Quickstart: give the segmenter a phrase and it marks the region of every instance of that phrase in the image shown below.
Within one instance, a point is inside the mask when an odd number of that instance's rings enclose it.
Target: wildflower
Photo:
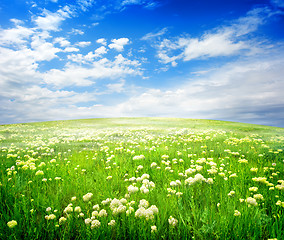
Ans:
[[[107,180],[111,180],[112,178],[112,176],[109,176],[105,179]]]
[[[83,196],[83,201],[86,202],[90,201],[91,197],[92,199],[93,194],[91,193],[87,193],[87,194]]]
[[[149,202],[147,200],[143,199],[141,201],[140,199],[139,206],[137,207],[141,208],[142,207],[147,208],[149,206]]]
[[[258,187],[251,187],[250,186],[249,191],[253,192],[256,192],[258,189]]]
[[[9,228],[13,228],[17,225],[17,221],[13,220],[11,222],[10,220],[7,224],[7,225]]]
[[[263,196],[260,194],[255,194],[254,193],[253,198],[261,200],[264,200]]]
[[[46,209],[47,212],[51,211],[51,207],[49,207],[47,208]]]
[[[37,176],[44,175],[44,172],[40,170],[39,170],[34,174]]]
[[[98,215],[100,217],[106,217],[107,215],[107,213],[105,209],[104,209],[100,210],[100,211]]]
[[[80,213],[81,211],[81,207],[80,206],[76,206],[74,210],[75,212]]]
[[[59,217],[59,225],[60,225],[66,222],[67,219],[65,217],[61,217],[60,219]]]
[[[235,195],[235,191],[231,191],[228,193],[228,197],[229,196],[231,197]]]
[[[99,204],[97,204],[93,206],[93,210],[99,211],[98,210],[100,209]]]
[[[241,213],[237,210],[234,211],[234,216],[241,216]]]
[[[129,194],[131,194],[135,193],[139,191],[139,188],[135,186],[131,185],[129,187],[128,185],[128,189],[127,187]]]
[[[153,168],[154,168],[158,165],[157,164],[156,162],[152,162],[150,167]]]
[[[111,220],[108,224],[108,225],[113,227],[113,225],[114,227],[116,223],[115,220]]]
[[[257,206],[258,205],[256,199],[251,197],[249,197],[246,199],[246,203],[250,204],[248,205]]]
[[[84,219],[86,220],[84,221],[86,225],[88,225],[93,221],[89,218],[86,218],[88,219]]]
[[[92,229],[95,228],[99,228],[101,224],[99,220],[93,220],[91,223],[91,227]]]
[[[151,233],[153,233],[157,231],[157,227],[154,225],[155,226],[151,226]]]
[[[170,226],[171,225],[173,227],[175,227],[177,225],[178,221],[178,220],[174,218],[171,216],[170,216],[168,220]]]
[[[76,196],[75,196],[71,198],[71,201],[75,201],[76,200]]]

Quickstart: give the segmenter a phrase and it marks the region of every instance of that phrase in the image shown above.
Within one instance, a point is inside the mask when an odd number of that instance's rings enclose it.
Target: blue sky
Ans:
[[[57,0],[9,0],[0,2],[0,124],[39,121],[102,117],[178,117],[227,120],[284,127],[284,100],[283,96],[284,84],[284,0],[236,0],[232,1],[218,0],[112,0],[75,0],[71,1]]]

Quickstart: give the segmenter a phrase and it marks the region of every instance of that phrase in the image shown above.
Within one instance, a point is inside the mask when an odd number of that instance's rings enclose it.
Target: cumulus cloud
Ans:
[[[175,67],[177,64],[177,60],[189,61],[195,59],[205,59],[222,56],[229,56],[243,54],[250,54],[261,49],[262,46],[260,46],[247,35],[253,32],[271,16],[274,14],[269,8],[257,8],[249,11],[245,17],[242,17],[234,21],[229,26],[222,26],[203,34],[200,38],[186,37],[178,37],[172,40],[168,39],[165,39],[160,42],[157,47],[157,56],[161,62],[166,64],[170,63]]]
[[[76,65],[72,64],[68,64],[65,68],[61,70],[57,69],[53,69],[44,74],[44,79],[45,83],[53,85],[58,88],[75,85],[76,86],[89,86],[94,84],[95,80],[99,79],[108,78],[114,79],[123,77],[129,75],[141,75],[142,71],[139,68],[140,63],[135,60],[130,60],[125,58],[120,54],[115,57],[116,58],[112,61],[105,58],[95,61],[90,64],[86,66]]]
[[[45,9],[42,14],[42,16],[35,16],[33,20],[36,25],[38,29],[50,31],[59,31],[59,27],[60,25],[65,19],[70,17],[69,10],[65,11],[61,9],[56,12],[51,12]]]
[[[111,41],[112,43],[107,46],[111,49],[114,49],[120,52],[124,50],[124,46],[128,44],[129,44],[129,39],[127,38],[121,38],[117,39],[112,39]]]
[[[96,42],[105,46],[106,46],[107,42],[105,38],[100,38],[99,40],[98,38]]]

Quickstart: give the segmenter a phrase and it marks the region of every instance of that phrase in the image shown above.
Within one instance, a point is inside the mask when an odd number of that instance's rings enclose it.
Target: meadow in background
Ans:
[[[283,218],[284,204],[284,156],[283,152],[284,134],[283,128],[227,122],[204,120],[149,118],[122,118],[120,119],[96,119],[8,125],[0,125],[0,239],[279,239],[284,239],[284,222]]]

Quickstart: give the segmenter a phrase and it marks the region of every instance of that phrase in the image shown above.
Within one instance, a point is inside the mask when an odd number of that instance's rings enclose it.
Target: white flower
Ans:
[[[81,207],[80,206],[76,206],[74,210],[75,212],[80,213],[81,211]]]
[[[83,196],[83,201],[87,202],[90,201],[91,197],[92,199],[93,194],[91,193],[87,193],[87,194]]]
[[[178,220],[174,218],[171,216],[170,216],[168,220],[169,224],[174,227],[177,225],[178,221]]]
[[[253,197],[249,197],[246,199],[246,203],[247,203],[253,206],[257,206],[257,202],[256,199],[252,198]]]
[[[60,219],[59,217],[59,224],[64,224],[62,223],[66,222],[67,219],[65,217],[61,217]]]
[[[111,220],[108,224],[110,226],[115,226],[116,223],[115,220]]]
[[[95,228],[99,228],[101,224],[99,220],[93,220],[91,223],[91,227],[92,229]]]
[[[241,216],[241,213],[237,210],[234,211],[234,216]]]
[[[100,210],[100,211],[98,215],[100,217],[106,217],[107,215],[107,213],[105,209],[104,209]]]
[[[89,218],[88,218],[86,219],[85,220],[85,224],[88,225],[93,221]]]
[[[157,227],[154,225],[155,226],[151,226],[151,233],[152,233],[157,231]]]

